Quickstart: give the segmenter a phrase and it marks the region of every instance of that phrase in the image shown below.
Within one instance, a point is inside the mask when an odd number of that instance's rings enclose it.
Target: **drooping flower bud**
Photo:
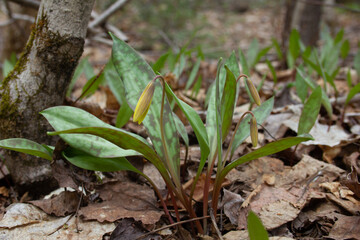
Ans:
[[[136,106],[133,116],[133,121],[138,123],[139,124],[143,121],[149,109],[151,103],[155,88],[154,80],[152,80],[146,87],[140,97]]]
[[[251,80],[247,78],[246,81],[246,83],[249,89],[251,95],[257,105],[260,106],[261,104],[261,102],[259,94],[257,90]]]
[[[252,116],[250,123],[250,134],[253,147],[256,147],[258,142],[258,133],[257,122],[255,116]]]

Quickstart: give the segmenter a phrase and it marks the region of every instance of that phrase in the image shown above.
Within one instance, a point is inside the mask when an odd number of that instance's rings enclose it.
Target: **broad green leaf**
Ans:
[[[253,62],[252,68],[255,67],[256,64],[260,61],[262,57],[266,55],[268,51],[273,47],[271,46],[267,46],[269,47],[266,47],[260,50],[257,55],[254,64]]]
[[[250,71],[248,66],[249,66],[248,64],[245,56],[241,49],[239,49],[239,57],[242,70],[242,73],[248,76],[250,75]]]
[[[221,60],[222,62],[221,58],[218,63],[217,70],[217,74],[214,87],[210,90],[212,90],[209,104],[207,110],[206,125],[206,129],[209,142],[210,152],[210,160],[214,156],[217,150],[217,133],[218,135],[217,126],[217,111],[218,107],[216,98],[221,96],[219,96],[219,91],[223,92],[219,89],[220,87],[220,72],[222,67]]]
[[[357,73],[358,79],[360,79],[360,48],[359,48],[354,58],[354,60],[353,65]]]
[[[226,62],[226,66],[228,67],[233,74],[236,80],[239,75],[240,77],[240,72],[239,65],[235,52],[236,51],[232,51],[231,55],[230,56]],[[240,88],[240,82],[239,80],[236,84],[236,91],[235,95],[234,108],[236,104],[238,99]]]
[[[282,60],[283,58],[283,54],[281,50],[280,44],[278,42],[275,38],[272,38],[272,42],[278,56],[279,60]]]
[[[140,153],[155,165],[158,166],[160,162],[160,160],[155,152],[149,144],[145,141],[141,139],[135,134],[130,133],[125,131],[125,130],[113,128],[103,127],[84,127],[82,128],[77,128],[60,131],[52,132],[48,132],[48,135],[67,135],[71,136],[77,134],[77,133],[94,135],[102,138],[116,145],[121,148],[126,149],[132,149]]]
[[[256,59],[259,52],[259,44],[257,39],[255,37],[250,44],[250,45],[247,51],[247,61],[249,65],[250,69],[254,67],[256,63]]]
[[[334,44],[336,45],[342,41],[344,34],[344,29],[341,29],[336,35],[334,39]]]
[[[48,160],[52,160],[52,152],[51,152],[46,148],[40,144],[37,143],[33,141],[27,139],[17,138],[12,138],[8,139],[0,140],[0,148],[8,149],[11,150],[43,158]]]
[[[346,106],[350,101],[356,94],[360,92],[360,83],[359,83],[352,88],[350,90],[347,96],[345,104]]]
[[[108,84],[110,89],[121,106],[118,112],[118,114],[116,120],[116,127],[120,128],[124,126],[129,120],[131,117],[133,113],[133,111],[129,106],[126,99],[125,94],[125,90],[124,85],[122,81],[119,77],[113,64],[111,60],[110,60],[107,65],[104,71],[104,76]]]
[[[302,113],[300,117],[298,128],[298,135],[304,134],[305,133],[309,133],[311,129],[315,123],[319,113],[321,105],[322,95],[321,87],[319,85],[312,93],[309,97],[304,106]]]
[[[321,71],[320,66],[315,63],[308,58],[304,56],[303,57],[303,61],[309,66],[317,72],[317,74],[321,76],[322,75]]]
[[[202,77],[200,74],[192,89],[191,95],[193,98],[197,98],[196,97],[200,90],[202,85]]]
[[[170,87],[166,84],[166,90],[167,94],[171,95],[178,105],[179,107],[185,115],[193,129],[198,141],[200,147],[201,153],[201,157],[200,162],[194,182],[194,186],[192,190],[193,191],[204,166],[205,166],[206,160],[208,156],[210,151],[209,147],[208,138],[206,131],[206,129],[200,117],[194,109],[184,102],[177,97],[173,92]]]
[[[295,84],[296,92],[299,98],[301,99],[302,103],[304,103],[307,97],[308,93],[308,86],[304,80],[300,75],[298,72],[296,73]]]
[[[88,58],[83,58],[85,59],[82,59],[75,70],[74,74],[68,88],[66,95],[67,96],[69,97],[76,82],[82,73],[84,73],[87,79],[89,79],[95,75],[94,71],[91,65],[88,60]]]
[[[56,131],[61,131],[75,128],[88,127],[101,127],[116,128],[105,123],[91,114],[83,110],[74,107],[66,106],[58,106],[56,107],[49,108],[41,112],[41,113],[48,121]],[[61,135],[61,138],[71,146],[71,147],[79,149],[86,152],[91,155],[98,157],[106,158],[130,156],[139,155],[136,151],[130,150],[126,150],[122,149],[115,145],[101,138],[94,136],[82,134],[74,135]],[[134,134],[135,136],[140,137]]]
[[[123,82],[126,90],[126,96],[129,106],[134,110],[140,96],[147,85],[155,76],[155,74],[149,64],[133,49],[124,42],[111,34],[113,41],[112,57],[113,63]],[[180,155],[179,151],[180,147],[176,128],[170,107],[166,97],[165,101],[163,114],[164,118],[164,125],[160,127],[160,120],[162,96],[162,90],[160,82],[155,82],[156,85],[153,99],[146,117],[143,122],[148,134],[157,153],[163,161],[166,161],[166,154],[161,139],[161,127],[164,127],[165,135],[164,133],[166,147],[172,168],[179,175],[180,163],[179,159]]]
[[[100,73],[100,75],[96,75],[92,77],[87,81],[82,90],[82,98],[87,97],[93,94],[94,94],[101,84],[103,84],[104,80],[105,80],[104,75],[103,73]]]
[[[188,90],[192,85],[193,84],[198,72],[200,67],[201,60],[202,59],[198,58],[193,67],[187,82],[185,88],[185,90]]]
[[[119,158],[100,158],[89,155],[82,151],[77,149],[71,148],[67,148],[63,153],[64,158],[74,165],[81,168],[94,171],[110,172],[126,170],[135,172],[139,172],[127,159],[123,157]]]
[[[174,113],[173,115],[175,122],[177,130],[179,134],[183,140],[186,146],[188,147],[189,145],[189,140],[186,129],[184,125],[178,116]]]
[[[13,70],[16,63],[17,62],[13,63],[10,61],[6,59],[5,60],[3,64],[3,76],[4,78]]]
[[[270,155],[284,150],[305,141],[312,140],[313,138],[308,134],[304,136],[291,137],[278,140],[274,142],[269,143],[264,146],[249,153],[233,161],[224,168],[220,175],[220,183],[232,169],[239,165],[261,157]]]
[[[174,74],[177,80],[178,78],[179,80],[180,76],[184,70],[186,65],[186,58],[185,54],[180,54],[179,62],[177,64],[174,70],[173,74]]]
[[[291,55],[294,60],[299,56],[300,52],[300,36],[299,32],[295,29],[293,29],[290,34],[289,41],[289,50]]]
[[[277,77],[275,69],[271,63],[267,58],[266,61],[266,62],[269,69],[273,77],[274,85],[278,84],[277,83]]]
[[[232,119],[234,110],[236,93],[236,87],[237,85],[236,80],[234,75],[226,65],[225,64],[226,74],[226,80],[221,100],[221,104],[222,134],[222,142],[224,141],[229,131],[232,124]]]
[[[247,219],[247,222],[248,232],[250,240],[265,240],[269,239],[268,234],[261,221],[257,215],[252,211],[249,211]]]
[[[231,151],[231,156],[234,152],[240,145],[250,134],[250,127],[249,123],[251,118],[248,114],[241,122],[237,132],[234,134],[236,134],[234,140]],[[262,124],[265,120],[270,114],[273,108],[274,102],[274,97],[271,98],[264,102],[258,107],[252,111],[255,116],[256,119],[258,124]]]
[[[171,53],[172,53],[170,49],[169,51],[164,54],[158,58],[158,59],[152,66],[153,71],[156,73],[161,71],[161,70],[164,66],[166,62],[166,61]]]
[[[345,40],[342,44],[341,46],[340,53],[342,58],[344,59],[348,56],[350,49],[350,45],[349,40]]]
[[[329,99],[327,95],[323,89],[322,90],[322,104],[325,108],[327,112],[330,117],[332,116],[332,107]],[[318,85],[309,78],[304,76],[306,75],[304,73],[300,68],[297,68],[297,73],[298,71],[299,75],[306,83],[311,89],[312,90],[314,90],[317,86]]]
[[[348,87],[351,88],[353,86],[352,81],[351,73],[350,69],[348,69],[346,79]]]

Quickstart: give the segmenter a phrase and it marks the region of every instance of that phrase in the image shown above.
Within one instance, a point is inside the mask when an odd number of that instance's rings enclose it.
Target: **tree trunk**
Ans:
[[[33,140],[39,143],[54,145],[54,139],[46,135],[47,131],[51,130],[45,119],[38,113],[49,107],[62,104],[69,83],[83,50],[87,27],[93,5],[94,0],[43,0],[39,9],[36,22],[23,53],[12,72],[4,79],[0,89],[0,139],[19,137]],[[4,155],[6,164],[15,183],[23,189],[34,192],[44,192],[52,187],[49,182],[54,183],[49,162],[45,160],[18,153],[6,151]]]
[[[306,1],[287,0],[285,4],[286,4],[286,13],[284,21],[284,26],[282,38],[282,43],[285,50],[287,47],[289,35],[292,29],[296,29],[299,31],[302,42],[307,46],[315,46],[319,38],[321,18],[322,12],[322,5],[320,4],[314,3],[310,0]]]

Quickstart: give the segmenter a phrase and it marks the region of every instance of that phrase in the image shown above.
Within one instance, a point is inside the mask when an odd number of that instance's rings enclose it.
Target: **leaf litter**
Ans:
[[[232,170],[227,177],[227,186],[224,190],[220,205],[224,213],[223,219],[224,227],[228,232],[224,235],[224,239],[248,239],[246,228],[246,215],[250,209],[258,215],[271,235],[270,239],[319,238],[327,237],[331,239],[360,239],[360,201],[360,184],[358,178],[360,174],[359,153],[359,120],[357,108],[350,108],[349,113],[345,114],[344,123],[350,127],[348,131],[338,125],[326,125],[323,118],[319,118],[311,132],[315,139],[299,146],[295,155],[299,159],[289,166],[289,159],[280,154],[258,159]],[[18,203],[8,206],[0,223],[0,235],[5,235],[12,239],[100,239],[106,234],[112,239],[135,239],[158,226],[166,224],[161,218],[163,214],[152,189],[145,184],[139,184],[140,180],[129,177],[124,181],[113,180],[102,184],[96,183],[94,188],[89,190],[79,210],[79,222],[80,232],[76,233],[76,218],[71,216],[76,212],[79,201],[79,192],[66,191],[50,199],[30,201],[31,204]],[[272,141],[272,137],[281,138],[296,131],[302,107],[294,96],[293,91],[285,87],[286,81],[292,74],[291,69],[278,72],[278,87],[284,89],[276,95],[278,108],[274,109],[264,126],[271,135],[264,131],[264,139],[259,142]],[[115,117],[107,115],[107,108],[114,109],[110,93],[103,88],[97,91],[93,99],[80,104],[82,108],[88,109],[107,122],[115,124]],[[81,181],[90,183],[93,178],[82,178],[80,172],[69,170],[68,166],[56,166],[60,186],[77,189]],[[201,112],[205,99],[204,91],[195,98],[179,88],[177,95]],[[188,162],[188,167],[196,169],[200,157],[199,146],[194,144],[190,146],[191,157]],[[149,163],[143,163],[144,172],[153,178],[160,189],[165,189],[164,183],[157,177]],[[216,63],[201,62],[201,70],[212,80],[216,70]],[[274,85],[272,81],[265,81],[262,91],[263,96],[269,97],[273,93]],[[146,133],[142,127],[129,123],[124,127],[145,137]],[[203,188],[201,184],[195,188],[196,201],[201,201]],[[242,154],[250,151],[246,140],[235,154]],[[195,173],[188,169],[185,179],[190,182]],[[153,234],[143,239],[161,239],[161,235]],[[241,112],[250,106],[245,104],[236,109]],[[254,72],[255,82],[260,83],[261,77]],[[240,95],[239,102],[245,103],[249,99],[243,99]],[[5,189],[0,192],[5,196],[9,192]],[[189,128],[189,135],[194,137],[194,133]],[[345,86],[344,81],[340,81],[341,86]],[[256,66],[257,71],[263,66]]]

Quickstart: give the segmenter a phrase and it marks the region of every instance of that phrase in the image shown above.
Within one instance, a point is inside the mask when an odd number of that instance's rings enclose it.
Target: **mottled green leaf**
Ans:
[[[311,129],[315,123],[319,113],[321,105],[322,95],[321,87],[319,85],[312,93],[309,97],[304,106],[302,113],[300,117],[298,128],[298,134],[300,135],[305,133],[309,133]]]
[[[63,153],[64,158],[74,165],[81,168],[94,171],[110,172],[117,171],[126,170],[135,172],[139,172],[127,159],[123,157],[119,158],[100,158],[89,155],[82,151],[77,149],[71,148],[67,148]]]
[[[177,115],[174,113],[173,115],[175,122],[177,130],[179,134],[183,140],[186,146],[188,147],[189,145],[189,140],[186,129],[184,125]]]
[[[142,154],[146,158],[150,161],[154,163],[154,165],[159,166],[160,160],[155,152],[149,144],[144,140],[140,138],[135,134],[130,133],[125,131],[125,130],[113,128],[103,127],[84,127],[82,128],[77,128],[60,131],[52,132],[48,132],[48,135],[67,135],[72,136],[79,133],[84,134],[88,134],[97,136],[102,138],[116,145],[121,148],[126,149],[132,149]]]
[[[186,90],[188,90],[192,85],[193,84],[199,70],[201,61],[201,58],[198,58],[193,67],[189,77],[186,84],[185,89]]]
[[[126,96],[129,106],[134,110],[138,100],[141,94],[148,84],[155,76],[155,74],[149,64],[133,49],[124,42],[111,34],[113,41],[113,46],[112,55],[113,63],[120,76],[123,81],[126,91]],[[162,98],[162,90],[160,82],[155,82],[156,85],[153,99],[146,117],[143,122],[148,134],[157,153],[163,161],[166,161],[165,152],[161,139],[161,133],[160,128],[164,127],[165,133],[165,142],[169,157],[170,160],[175,172],[179,173],[180,165],[179,157],[180,155],[179,151],[180,147],[176,128],[170,107],[166,97],[165,101],[163,114],[164,118],[164,126],[160,125],[161,104]]]
[[[234,109],[235,103],[236,87],[237,85],[236,80],[234,75],[226,65],[225,64],[226,74],[226,80],[221,100],[221,108],[222,130],[222,142],[224,141],[229,131],[232,124],[232,120]]]
[[[56,131],[61,131],[75,128],[88,127],[101,127],[116,128],[110,125],[105,123],[91,114],[83,110],[74,107],[66,106],[58,106],[56,107],[49,108],[41,112],[41,113],[48,121]],[[103,139],[96,136],[81,134],[73,135],[61,135],[61,138],[71,146],[86,152],[91,155],[98,157],[106,158],[130,156],[139,155],[136,151],[130,150],[126,150],[122,149],[115,145]]]
[[[33,141],[27,139],[17,138],[12,138],[8,139],[0,140],[0,148],[2,148],[12,150],[18,152],[24,153],[35,156],[43,158],[48,160],[52,160],[52,152],[51,152],[46,148],[40,144],[37,143]]]

